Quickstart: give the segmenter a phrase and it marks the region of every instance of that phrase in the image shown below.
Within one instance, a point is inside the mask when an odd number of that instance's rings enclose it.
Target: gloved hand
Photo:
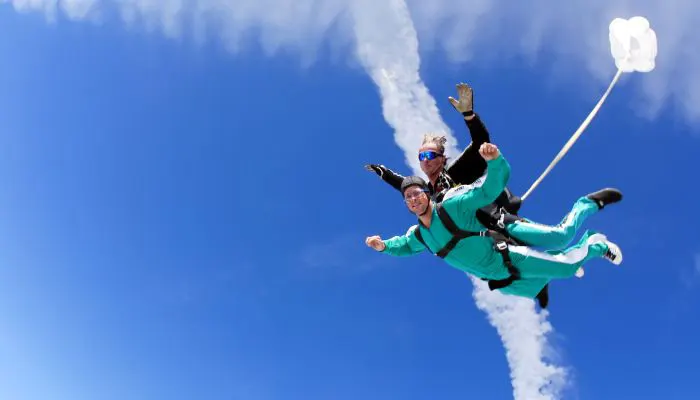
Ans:
[[[472,88],[468,85],[464,83],[460,83],[456,85],[458,93],[459,99],[457,100],[450,96],[448,99],[455,109],[461,113],[464,117],[468,117],[474,115],[473,108],[473,92]]]
[[[378,176],[383,177],[383,175],[386,171],[387,170],[385,166],[376,164],[368,164],[364,167],[369,171],[375,172]]]

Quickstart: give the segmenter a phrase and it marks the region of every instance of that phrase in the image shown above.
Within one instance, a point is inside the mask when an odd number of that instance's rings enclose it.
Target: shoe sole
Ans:
[[[617,255],[615,259],[616,260],[609,260],[615,265],[619,265],[622,263],[623,259],[623,255],[621,250],[619,246],[612,242],[608,241],[607,240],[607,245],[611,252]]]

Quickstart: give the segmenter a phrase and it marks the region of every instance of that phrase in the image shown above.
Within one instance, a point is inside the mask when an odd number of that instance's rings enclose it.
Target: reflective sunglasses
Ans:
[[[418,157],[420,162],[421,161],[428,160],[432,160],[438,157],[442,156],[442,154],[435,151],[422,151],[424,152],[419,152]]]

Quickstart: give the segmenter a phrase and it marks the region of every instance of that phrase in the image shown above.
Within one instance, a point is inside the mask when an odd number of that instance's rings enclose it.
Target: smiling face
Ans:
[[[407,188],[404,192],[404,199],[409,210],[413,213],[419,216],[425,213],[429,205],[430,201],[428,194],[426,190],[417,185],[415,185]]]

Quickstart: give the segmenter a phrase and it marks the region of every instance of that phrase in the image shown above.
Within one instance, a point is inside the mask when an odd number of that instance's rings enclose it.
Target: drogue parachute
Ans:
[[[650,27],[649,21],[645,18],[641,17],[634,17],[628,20],[617,18],[610,23],[609,30],[609,37],[611,49],[611,53],[615,61],[616,68],[623,72],[651,72],[655,67],[655,60],[657,53],[657,40],[655,32]]]
[[[645,17],[636,16],[629,19],[615,18],[609,25],[610,52],[614,60],[617,71],[612,81],[603,95],[592,111],[546,169],[521,198],[524,201],[568,151],[590,123],[595,116],[623,73],[639,72],[644,73],[651,72],[655,67],[655,61],[658,51],[658,45],[655,31],[651,27],[649,22]]]

